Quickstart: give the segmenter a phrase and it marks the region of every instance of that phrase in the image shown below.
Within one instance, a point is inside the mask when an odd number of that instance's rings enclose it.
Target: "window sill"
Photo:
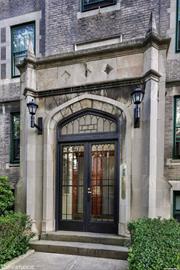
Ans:
[[[115,11],[120,9],[120,3],[119,1],[114,5],[108,6],[95,9],[86,11],[80,12],[77,13],[77,19],[79,19],[87,17],[94,16],[96,15],[105,13]]]
[[[180,166],[180,159],[167,159],[166,162],[166,166]]]
[[[6,169],[16,167],[14,168],[18,167],[16,168],[20,167],[20,163],[6,163]]]

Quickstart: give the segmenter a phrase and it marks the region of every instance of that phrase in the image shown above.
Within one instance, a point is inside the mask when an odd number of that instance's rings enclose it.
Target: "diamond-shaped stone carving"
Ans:
[[[113,67],[108,64],[107,63],[105,70],[103,71],[107,74],[110,74],[113,69]]]
[[[63,77],[65,81],[69,80],[69,79],[71,76],[71,74],[66,70],[65,70],[61,77]]]

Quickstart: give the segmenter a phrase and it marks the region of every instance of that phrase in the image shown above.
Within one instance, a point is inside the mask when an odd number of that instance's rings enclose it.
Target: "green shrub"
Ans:
[[[0,268],[1,268],[3,264],[17,256],[18,256],[25,253],[28,249],[29,241],[33,236],[32,232],[31,231],[31,223],[29,217],[23,214],[19,213],[13,213],[15,214],[10,214],[5,216],[1,216],[0,219]]]
[[[174,220],[166,220],[142,218],[135,221],[129,222],[128,228],[131,234],[131,246],[129,250],[128,261],[130,270],[155,270],[176,269],[180,269],[180,224]]]
[[[11,210],[12,207],[14,203],[14,199],[13,192],[12,192],[10,184],[7,177],[5,176],[0,176],[0,216],[8,214]]]

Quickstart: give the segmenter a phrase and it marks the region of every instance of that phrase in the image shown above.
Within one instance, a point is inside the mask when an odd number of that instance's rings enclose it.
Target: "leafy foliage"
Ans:
[[[130,270],[153,270],[176,269],[180,269],[180,224],[173,219],[167,220],[143,218],[136,221],[129,222],[128,228],[131,234],[131,246],[129,250],[128,261]]]
[[[13,193],[11,189],[11,187],[7,177],[5,176],[0,176],[0,216],[3,215],[5,215],[9,213],[14,202],[14,198]]]
[[[5,216],[1,216],[0,219],[0,268],[1,268],[3,264],[17,256],[18,256],[25,253],[28,249],[29,240],[33,237],[33,233],[31,231],[31,222],[28,216],[25,215],[20,213],[13,213],[15,214],[10,214]]]

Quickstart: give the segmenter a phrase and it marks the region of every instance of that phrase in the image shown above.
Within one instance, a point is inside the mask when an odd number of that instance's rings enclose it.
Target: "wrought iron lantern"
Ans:
[[[38,117],[38,122],[36,125],[35,121],[35,117],[38,107],[38,105],[33,101],[35,100],[31,99],[33,100],[28,103],[27,104],[28,109],[31,116],[31,128],[35,128],[33,127],[37,128],[38,132],[38,135],[42,135],[42,117]]]
[[[135,106],[134,111],[134,128],[139,128],[140,126],[140,109],[139,105],[141,104],[144,97],[144,92],[141,88],[137,88],[131,93],[131,97],[133,102]]]

